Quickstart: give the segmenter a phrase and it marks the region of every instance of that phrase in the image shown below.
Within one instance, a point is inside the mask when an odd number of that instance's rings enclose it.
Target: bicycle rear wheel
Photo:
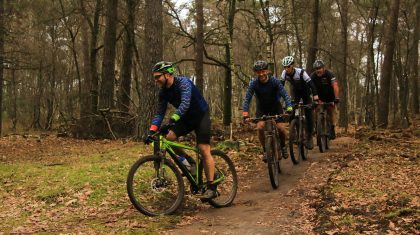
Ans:
[[[277,189],[279,185],[279,172],[278,157],[278,153],[276,143],[274,136],[268,136],[265,141],[266,147],[267,159],[267,163],[270,180],[273,189]]]
[[[237,174],[233,163],[231,159],[223,152],[219,150],[212,150],[211,153],[213,157],[215,164],[215,177],[214,181],[221,180],[217,184],[217,197],[209,201],[209,204],[217,208],[225,207],[230,206],[236,196],[238,184]]]
[[[174,164],[168,159],[164,159],[164,166],[160,167],[161,162],[161,158],[154,156],[147,156],[134,163],[129,172],[127,179],[127,191],[130,200],[137,210],[146,215],[150,216],[154,216],[170,214],[176,211],[182,203],[185,191],[183,179],[181,174]]]

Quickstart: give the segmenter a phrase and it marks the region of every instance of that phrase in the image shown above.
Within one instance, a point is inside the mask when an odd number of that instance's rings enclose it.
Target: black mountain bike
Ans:
[[[308,152],[307,148],[305,147],[306,133],[306,127],[305,129],[306,124],[305,109],[312,108],[312,104],[304,105],[302,101],[298,104],[294,105],[294,110],[291,123],[289,127],[289,150],[291,158],[294,165],[299,164],[300,160],[306,160]]]
[[[176,211],[182,203],[185,194],[184,181],[182,176],[184,175],[190,184],[190,189],[192,194],[201,194],[205,192],[207,188],[204,172],[203,160],[199,151],[197,148],[170,141],[164,138],[163,134],[158,132],[153,136],[154,140],[153,145],[154,151],[153,155],[143,157],[133,164],[128,174],[127,181],[127,191],[130,200],[137,210],[146,215],[150,216],[154,216],[170,214]],[[215,174],[213,182],[217,184],[217,197],[208,201],[208,203],[217,208],[225,207],[231,205],[236,195],[238,183],[236,170],[232,161],[226,154],[219,150],[212,150],[211,153],[215,162]],[[173,147],[181,148],[195,152],[197,156],[196,161],[197,166],[195,172],[190,172],[175,153]],[[169,153],[170,160],[166,153]]]
[[[251,122],[265,121],[265,128],[264,132],[265,138],[265,147],[267,158],[267,162],[269,175],[271,184],[273,189],[277,189],[279,185],[279,174],[281,171],[280,164],[280,160],[283,158],[281,150],[279,132],[276,126],[276,120],[279,120],[283,122],[287,122],[288,114],[281,114],[283,115],[264,116],[257,118],[251,118]]]
[[[330,102],[324,103],[319,102],[317,105],[318,107],[316,127],[317,133],[317,144],[321,153],[325,152],[329,147],[330,136],[331,124],[328,120],[330,119],[329,114],[328,116],[327,108],[334,105],[334,102]]]

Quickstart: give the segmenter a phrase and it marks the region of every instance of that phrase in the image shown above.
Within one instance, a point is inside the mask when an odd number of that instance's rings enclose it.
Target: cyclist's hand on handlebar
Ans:
[[[156,132],[152,130],[150,130],[148,135],[144,140],[144,144],[148,145],[149,144],[153,142],[153,137],[152,137]]]
[[[340,100],[338,99],[340,98],[335,98],[334,101],[335,104],[338,104]]]
[[[250,117],[246,115],[242,117],[243,121],[243,123],[247,123],[250,122]]]
[[[319,99],[318,95],[314,95],[316,96],[313,96],[313,100],[316,101],[320,100]]]
[[[160,131],[161,133],[166,135],[169,131],[171,127],[172,127],[176,124],[173,122],[169,122],[168,124],[164,125],[161,126]]]

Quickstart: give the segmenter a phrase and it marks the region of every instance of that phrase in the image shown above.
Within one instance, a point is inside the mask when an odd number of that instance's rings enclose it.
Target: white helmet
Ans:
[[[293,56],[287,56],[283,58],[282,63],[283,66],[289,66],[293,64],[294,63],[294,59]]]

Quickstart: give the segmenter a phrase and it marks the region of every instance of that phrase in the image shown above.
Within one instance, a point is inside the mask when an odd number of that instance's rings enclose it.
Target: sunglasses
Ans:
[[[163,72],[162,74],[153,76],[155,80],[159,80],[160,79],[163,74],[164,76]]]
[[[285,69],[288,68],[292,67],[291,66],[291,65],[287,66],[284,66]]]
[[[315,68],[315,70],[321,70],[322,68],[323,67],[319,67]]]

